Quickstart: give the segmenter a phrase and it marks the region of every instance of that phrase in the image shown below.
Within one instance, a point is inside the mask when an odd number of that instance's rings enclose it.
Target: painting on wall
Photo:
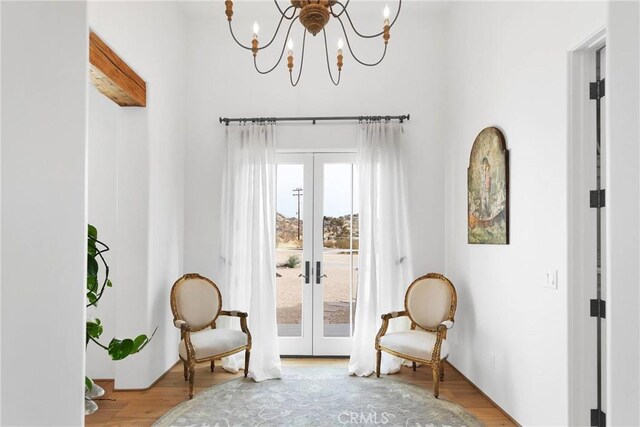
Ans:
[[[509,197],[508,174],[509,170],[508,159],[508,152],[502,132],[494,127],[489,127],[482,130],[476,138],[471,151],[468,169],[468,244],[509,244],[509,228],[508,201]]]

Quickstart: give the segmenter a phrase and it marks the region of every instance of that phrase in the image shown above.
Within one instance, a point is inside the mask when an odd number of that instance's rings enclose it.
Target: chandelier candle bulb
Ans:
[[[387,44],[390,37],[389,31],[390,29],[389,21],[390,11],[388,5],[385,5],[385,7],[383,11],[384,20],[383,35],[384,43]]]
[[[256,39],[257,39],[259,31],[259,26],[256,20],[253,25],[253,38]]]
[[[389,5],[385,5],[385,7],[383,11],[383,16],[385,21],[385,25],[388,25],[388,21],[390,16],[390,10],[388,6]]]
[[[287,42],[288,54],[290,56],[292,56],[293,52],[293,43],[292,39],[289,39],[288,44]]]

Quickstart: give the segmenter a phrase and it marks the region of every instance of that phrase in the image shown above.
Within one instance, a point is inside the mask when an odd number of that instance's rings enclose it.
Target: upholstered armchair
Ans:
[[[405,310],[382,315],[382,324],[375,341],[375,347],[377,351],[376,375],[380,377],[381,351],[412,361],[414,371],[416,367],[416,362],[430,366],[432,370],[434,395],[437,399],[439,392],[439,382],[444,379],[443,361],[448,357],[449,347],[446,340],[447,330],[453,327],[455,313],[457,305],[457,295],[453,284],[443,275],[435,273],[430,273],[415,280],[408,288],[405,295]],[[390,320],[404,316],[408,316],[411,321],[411,329],[407,331],[392,332],[387,333]]]
[[[245,350],[245,358],[244,377],[248,373],[251,345],[251,335],[247,326],[247,313],[236,311],[228,311],[222,310],[222,298],[219,290],[214,282],[198,274],[190,273],[183,276],[175,282],[171,290],[170,301],[174,319],[174,325],[181,330],[181,341],[179,345],[179,356],[183,363],[185,381],[189,379],[189,398],[193,398],[194,382],[194,368],[196,363],[209,362],[213,373],[216,360]],[[216,321],[220,315],[240,318],[241,331],[233,329],[216,329]]]

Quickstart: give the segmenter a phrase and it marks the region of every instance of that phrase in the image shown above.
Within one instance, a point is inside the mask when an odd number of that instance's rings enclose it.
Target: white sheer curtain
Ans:
[[[381,324],[381,314],[404,309],[404,294],[413,276],[411,262],[408,220],[408,209],[402,145],[402,124],[384,122],[362,124],[359,131],[357,160],[360,191],[360,226],[359,275],[353,347],[349,363],[349,374],[367,376],[375,371],[375,338]],[[400,369],[402,360],[383,353],[381,373],[394,373]],[[403,320],[396,319],[391,322],[389,330],[407,327]]]
[[[249,372],[249,376],[256,381],[282,377],[278,346],[276,314],[275,251],[275,207],[276,161],[275,157],[276,133],[274,124],[241,124],[227,127],[227,156],[223,184],[221,257],[223,308],[249,312],[248,325],[252,335],[252,345]],[[244,363],[244,352],[223,360],[223,368],[235,373]]]

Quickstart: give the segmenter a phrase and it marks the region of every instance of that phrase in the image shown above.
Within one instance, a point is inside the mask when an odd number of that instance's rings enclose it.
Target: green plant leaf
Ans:
[[[143,334],[140,335],[134,339],[134,346],[132,352],[132,354],[139,352],[144,345],[148,340],[148,339],[147,335]]]
[[[90,291],[86,294],[88,300],[90,304],[94,304],[96,303],[98,299],[96,294],[94,292]]]
[[[97,231],[96,227],[90,224],[88,224],[88,236],[94,238],[92,239],[97,239],[98,234]]]
[[[112,283],[110,279],[108,279],[106,285],[108,287],[112,287],[113,284]]]
[[[93,382],[90,378],[85,376],[85,385],[88,390],[91,391],[93,387]]]
[[[95,258],[89,255],[88,254],[87,261],[87,273],[88,277],[97,277],[98,271],[99,271],[99,267],[98,263]]]
[[[120,360],[125,358],[130,355],[134,347],[134,341],[130,339],[119,340],[115,338],[110,342],[108,352],[112,359],[113,360]]]
[[[87,277],[87,290],[95,293],[98,289],[98,284],[97,277],[95,276],[91,276]]]
[[[98,339],[103,332],[103,327],[99,319],[93,319],[95,320],[90,320],[86,322],[86,332],[89,336],[93,338]]]

